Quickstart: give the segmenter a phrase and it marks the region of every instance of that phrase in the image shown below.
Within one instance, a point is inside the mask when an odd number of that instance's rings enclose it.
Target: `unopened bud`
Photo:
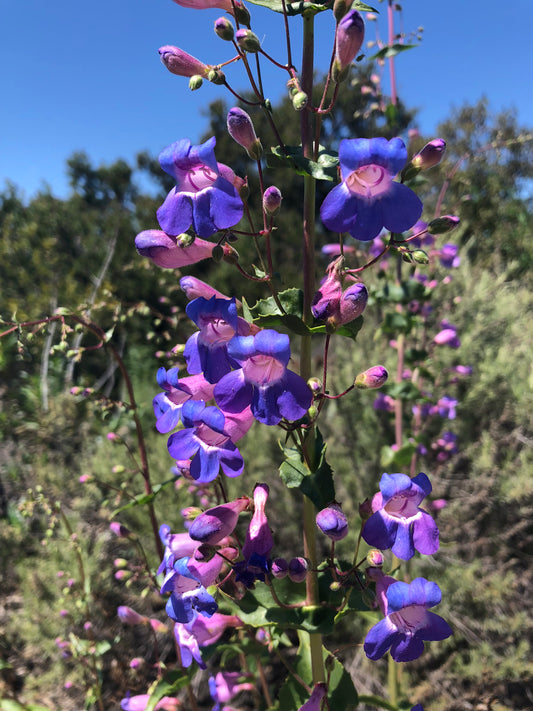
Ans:
[[[322,383],[319,379],[315,377],[312,377],[308,379],[307,384],[313,393],[319,393],[322,389]]]
[[[129,538],[133,537],[133,535],[129,529],[121,524],[117,522],[112,522],[110,525],[111,532],[120,537]]]
[[[294,557],[289,563],[289,567],[288,571],[289,577],[293,582],[302,582],[306,577],[308,569],[308,563],[306,559],[302,557]]]
[[[332,71],[333,79],[338,83],[344,80],[348,73],[349,67],[357,55],[361,47],[364,40],[364,22],[360,14],[357,10],[350,10],[342,19],[337,26],[336,39],[336,51]]]
[[[187,248],[193,244],[195,240],[195,235],[188,233],[182,233],[176,237],[177,245],[183,248]]]
[[[299,111],[303,110],[306,106],[308,102],[308,95],[302,91],[298,91],[292,98],[292,103],[295,110]]]
[[[376,389],[382,386],[388,380],[388,371],[381,365],[371,367],[357,376],[354,382],[354,386],[359,389]]]
[[[252,53],[257,53],[261,47],[259,39],[250,29],[239,29],[236,33],[235,37],[238,45],[241,49],[247,52]]]
[[[257,160],[261,158],[263,150],[260,142],[256,135],[250,116],[243,110],[238,107],[234,107],[229,112],[227,118],[227,125],[228,131],[232,138],[240,145],[245,148],[250,158]]]
[[[203,78],[199,75],[193,75],[189,80],[189,87],[191,91],[193,91],[197,90],[202,86],[203,82]]]
[[[380,567],[383,565],[384,559],[383,553],[379,550],[373,549],[368,552],[367,557],[367,562],[370,566],[375,567]]]
[[[162,62],[170,72],[176,75],[187,77],[192,77],[196,75],[204,76],[208,71],[210,67],[177,47],[171,46],[163,46],[158,50]]]
[[[232,247],[228,244],[225,244],[223,250],[223,260],[230,264],[238,264],[239,260],[239,254],[236,249]]]
[[[445,216],[432,220],[428,225],[427,229],[428,233],[434,235],[439,234],[443,234],[452,230],[459,224],[460,220],[459,218],[455,216],[445,215]]]
[[[359,505],[359,513],[361,518],[363,522],[367,520],[373,513],[371,500],[367,498],[364,502]]]
[[[227,17],[221,17],[215,20],[214,27],[215,33],[222,39],[226,41],[232,41],[235,33],[234,28],[231,22]]]
[[[335,0],[333,6],[333,13],[336,20],[338,23],[345,16],[348,10],[349,4],[347,4],[346,0]]]
[[[280,207],[282,200],[282,195],[279,189],[275,186],[271,186],[265,190],[263,197],[263,208],[266,214],[273,215],[277,213]]]
[[[318,415],[318,408],[314,405],[312,405],[308,408],[307,412],[307,416],[312,420],[316,419]]]
[[[339,581],[333,581],[330,585],[329,587],[331,591],[335,592],[341,589],[342,586],[341,585]]]
[[[418,264],[424,265],[429,263],[429,257],[424,250],[419,249],[411,252],[411,256],[414,262]]]
[[[222,85],[226,82],[224,72],[218,69],[211,69],[207,75],[207,79],[212,83],[216,85]]]
[[[237,1],[234,4],[233,9],[233,13],[237,22],[248,27],[250,24],[250,20],[251,20],[249,12],[242,2]]]
[[[280,579],[286,577],[289,571],[289,565],[287,561],[283,558],[277,558],[272,561],[271,570],[272,574],[275,578]]]
[[[411,162],[414,167],[424,171],[440,163],[446,148],[446,144],[443,139],[437,138],[427,143],[418,154],[414,156]]]
[[[341,508],[338,504],[332,504],[317,513],[316,518],[316,523],[319,529],[333,541],[339,541],[346,537],[348,533],[348,524],[347,519]]]
[[[116,558],[113,563],[116,568],[121,569],[127,568],[128,564],[127,560],[123,558]]]

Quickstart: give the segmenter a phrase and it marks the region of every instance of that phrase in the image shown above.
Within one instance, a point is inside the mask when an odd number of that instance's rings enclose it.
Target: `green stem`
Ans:
[[[312,323],[311,305],[315,289],[315,268],[314,264],[315,236],[315,204],[316,180],[311,176],[304,176],[303,232],[303,318],[306,323]],[[316,570],[316,511],[313,502],[304,495],[304,546],[305,556],[310,560],[310,568],[306,580],[306,605],[315,605],[319,604],[318,581]],[[312,102],[314,52],[314,15],[303,13],[303,46],[301,87]],[[312,632],[309,636],[309,645],[313,678],[313,684],[326,681],[322,653],[322,636]],[[304,109],[301,115],[301,136],[304,156],[313,158],[313,115],[311,111]],[[303,335],[301,343],[300,375],[306,380],[311,376],[311,336]],[[308,459],[313,466],[315,433],[312,426],[308,431],[305,444]]]

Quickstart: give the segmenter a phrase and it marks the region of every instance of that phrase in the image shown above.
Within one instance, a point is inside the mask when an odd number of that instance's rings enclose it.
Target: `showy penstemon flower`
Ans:
[[[407,158],[407,150],[401,138],[394,138],[388,142],[385,138],[342,140],[339,149],[342,183],[334,188],[326,197],[320,209],[322,221],[327,228],[340,233],[349,232],[356,240],[367,241],[376,238],[384,227],[392,232],[401,233],[414,225],[422,213],[422,202],[410,188],[393,180],[405,165]]]
[[[250,405],[254,416],[258,421],[268,425],[277,425],[283,417],[292,421],[302,418],[306,413],[312,402],[312,394],[306,382],[298,375],[286,367],[290,358],[290,344],[288,336],[269,329],[264,329],[254,336],[233,338],[228,345],[228,355],[242,367],[225,375],[215,386],[215,400],[221,409],[228,412],[240,412]]]
[[[170,191],[162,206],[157,211],[158,222],[168,235],[180,235],[192,226],[197,235],[206,238],[218,231],[236,225],[242,217],[243,207],[237,188],[243,181],[237,178],[232,170],[227,166],[217,163],[214,152],[216,141],[214,137],[199,146],[192,146],[189,140],[183,139],[168,146],[159,156],[161,167],[176,180],[176,187]]]
[[[364,523],[362,534],[365,541],[370,545],[380,549],[390,549],[399,559],[408,560],[413,556],[415,549],[426,556],[435,553],[439,547],[439,531],[432,517],[418,506],[422,500],[431,493],[432,488],[427,476],[422,472],[412,479],[404,474],[388,474],[384,473],[380,482],[380,491],[373,497],[372,504],[373,515]]]
[[[376,570],[373,575],[381,576],[381,594],[376,590],[379,604],[385,618],[372,627],[365,638],[364,649],[367,656],[373,660],[379,659],[390,649],[392,658],[398,662],[407,662],[418,658],[424,652],[424,641],[442,641],[454,633],[444,619],[428,610],[441,602],[441,592],[438,585],[423,578],[417,578],[411,583],[400,582]]]

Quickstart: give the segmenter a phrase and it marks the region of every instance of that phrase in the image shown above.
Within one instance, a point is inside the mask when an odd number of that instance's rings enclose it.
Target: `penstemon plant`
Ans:
[[[153,487],[132,384],[120,355],[93,321],[62,311],[41,322],[12,325],[1,335],[59,320],[66,334],[69,318],[108,345],[125,381],[134,418],[145,491],[121,509],[146,504],[161,564],[150,561],[138,537],[115,519],[110,530],[136,546],[141,563],[133,572],[127,561],[118,558],[116,580],[137,580],[162,597],[168,624],[123,605],[117,609],[122,624],[148,627],[154,639],[156,680],[142,695],[129,695],[120,702],[124,711],[185,708],[196,711],[209,693],[213,711],[235,711],[235,697],[246,691],[247,708],[281,711],[343,711],[363,707],[415,710],[394,666],[421,657],[425,642],[446,640],[453,631],[433,609],[442,599],[438,583],[410,575],[414,554],[433,555],[439,550],[439,530],[431,514],[447,504],[441,499],[431,501],[432,483],[418,465],[422,457],[437,467],[456,450],[456,436],[435,423],[455,419],[456,398],[439,392],[471,372],[460,364],[436,373],[439,349],[459,347],[457,329],[447,320],[436,323],[430,303],[437,286],[436,264],[450,269],[458,265],[457,249],[450,243],[437,248],[435,238],[457,227],[458,218],[441,214],[442,191],[430,222],[421,221],[424,206],[416,190],[425,185],[420,174],[441,162],[445,141],[434,139],[412,155],[402,138],[348,136],[334,146],[322,146],[322,122],[332,114],[353,62],[360,59],[366,30],[362,13],[376,13],[362,2],[290,3],[283,0],[254,0],[279,15],[285,54],[281,60],[268,55],[254,31],[250,11],[240,0],[175,0],[176,4],[197,9],[220,8],[227,13],[214,22],[215,34],[233,48],[234,57],[212,66],[171,45],[159,49],[163,64],[197,91],[205,80],[223,86],[240,103],[227,113],[227,132],[255,164],[259,195],[252,195],[247,178],[217,160],[214,136],[198,146],[183,138],[164,149],[158,161],[176,183],[156,213],[160,229],[143,230],[135,239],[136,251],[162,268],[179,270],[207,259],[229,263],[243,284],[226,295],[193,275],[181,276],[180,285],[188,300],[186,315],[196,330],[181,350],[184,365],[159,369],[153,406],[157,431],[168,436],[168,452],[174,463],[172,480]],[[391,473],[375,472],[375,485],[359,505],[360,525],[356,531],[337,495],[320,423],[329,403],[352,397],[360,390],[380,390],[373,406],[392,418],[393,441],[381,451],[381,460]],[[279,473],[284,486],[301,496],[301,545],[288,554],[283,530],[271,530],[267,516],[270,492],[267,482],[250,482],[239,444],[254,427],[276,428],[280,447]],[[281,166],[302,182],[301,231],[301,283],[282,288],[284,265],[274,260],[277,218],[284,205],[282,190],[268,182],[268,168]],[[396,371],[391,378],[384,365],[368,363],[343,392],[331,393],[329,357],[337,349],[357,348],[356,338],[369,311],[380,318],[377,333],[387,338],[395,353]],[[354,613],[360,616],[358,645],[369,660],[389,659],[389,698],[358,695],[351,676],[327,641]],[[264,62],[271,64],[287,83],[301,140],[297,147],[284,142],[284,128],[263,91]],[[173,483],[195,496],[195,505],[182,510],[180,518],[159,524],[153,502],[158,491]],[[317,83],[314,72],[314,24],[334,13],[331,61],[324,81]],[[99,656],[108,651],[72,636],[60,646],[88,659],[96,705],[103,710]],[[394,55],[401,50],[392,31],[394,4],[388,0],[389,40],[374,57],[382,65],[387,58],[391,69],[391,108],[396,106]],[[242,96],[229,84],[223,69],[233,63],[243,67],[252,92]],[[173,668],[158,654],[157,635],[167,633],[171,624],[176,660]],[[255,243],[258,264],[243,263],[234,245],[240,240]],[[292,36],[295,20],[303,34],[300,70],[293,63]],[[272,136],[256,136],[251,110],[264,112]],[[335,544],[349,537],[355,542],[350,560],[338,557]],[[266,296],[252,305],[246,298],[246,283],[264,287]],[[316,256],[319,250],[330,259],[320,279]],[[331,190],[317,203],[318,182]],[[312,354],[321,352],[320,370]],[[372,271],[381,277],[370,285]],[[266,140],[276,145],[265,152]]]
[[[389,653],[394,662],[409,662],[422,655],[425,642],[445,639],[453,633],[447,622],[431,610],[442,599],[438,584],[421,577],[410,580],[399,564],[416,554],[432,555],[440,548],[437,524],[421,504],[433,491],[429,477],[415,468],[421,452],[422,406],[413,409],[413,437],[404,438],[402,384],[408,378],[420,388],[420,361],[415,375],[404,373],[406,335],[412,332],[414,316],[404,304],[427,300],[428,286],[420,276],[385,320],[385,333],[395,335],[398,354],[397,391],[383,396],[395,416],[396,439],[390,463],[409,455],[409,473],[381,474],[379,492],[360,506],[362,524],[352,562],[338,560],[334,545],[349,534],[350,524],[335,493],[333,473],[325,458],[326,446],[318,426],[328,400],[346,397],[352,390],[382,388],[389,374],[381,364],[368,367],[344,392],[333,396],[327,388],[328,358],[332,339],[356,339],[370,295],[361,278],[370,268],[382,268],[388,258],[395,258],[397,289],[403,290],[402,260],[412,271],[436,258],[421,248],[457,225],[457,218],[437,215],[429,224],[419,222],[424,205],[412,188],[419,173],[439,163],[446,145],[436,138],[410,159],[403,139],[351,137],[339,141],[338,150],[320,145],[322,119],[334,111],[339,91],[363,45],[365,26],[361,12],[374,10],[360,2],[294,3],[266,0],[255,2],[281,14],[286,51],[284,60],[270,57],[253,31],[251,13],[239,0],[176,2],[197,9],[219,7],[229,13],[215,21],[215,34],[233,46],[235,57],[212,67],[172,45],[159,49],[162,61],[171,73],[189,78],[190,89],[197,90],[204,80],[223,85],[240,101],[227,115],[227,131],[256,164],[262,210],[259,230],[250,209],[248,180],[216,160],[215,137],[196,147],[183,138],[161,152],[160,165],[176,182],[156,214],[161,230],[145,230],[135,238],[138,252],[163,268],[182,268],[208,258],[228,261],[245,280],[264,283],[271,295],[251,306],[243,293],[223,294],[193,276],[184,276],[180,283],[189,300],[185,313],[198,329],[187,341],[183,350],[186,370],[161,368],[156,376],[162,392],[153,399],[158,432],[166,433],[176,475],[195,486],[202,505],[185,511],[185,525],[173,520],[159,529],[164,555],[158,571],[168,616],[174,622],[178,669],[164,675],[147,696],[124,698],[122,709],[177,708],[177,691],[186,686],[187,708],[199,708],[190,681],[196,668],[212,670],[208,683],[215,709],[231,710],[234,697],[242,691],[255,691],[255,707],[300,711],[353,709],[361,702],[400,709],[402,691],[392,682],[389,701],[358,696],[351,677],[323,641],[350,612],[379,610],[381,617],[360,642],[368,659],[377,660]],[[267,517],[269,486],[265,483],[250,484],[238,445],[255,423],[279,429],[282,455],[280,474],[287,487],[301,491],[303,545],[290,557],[275,556],[284,532],[270,529]],[[303,179],[301,263],[303,283],[280,291],[271,246],[284,195],[266,179],[269,164],[283,165]],[[263,92],[262,65],[270,61],[286,77],[302,140],[297,147],[286,145],[275,113]],[[332,11],[335,18],[331,60],[319,101],[314,83],[314,24]],[[317,284],[317,212],[324,227],[338,237],[328,250],[335,255]],[[267,154],[244,106],[264,111],[277,145]],[[241,97],[228,83],[223,68],[238,61],[244,67],[254,98]],[[290,15],[300,15],[303,34],[301,70],[292,63]],[[268,655],[276,655],[286,667],[285,681],[277,692],[265,673],[264,662]],[[233,244],[237,238],[255,240],[260,266],[243,264]],[[311,346],[320,341],[324,347],[322,380],[316,378]],[[229,500],[223,478],[242,477],[242,496]],[[325,536],[332,542],[326,559],[319,560],[317,536]],[[317,179],[332,186],[320,205],[315,204]],[[450,398],[433,406],[444,417],[455,402]],[[434,344],[445,344],[451,328],[441,330]],[[355,239],[359,265],[348,266]],[[124,622],[138,623],[133,610]],[[362,540],[372,549],[360,554]],[[237,656],[240,664],[224,667]]]

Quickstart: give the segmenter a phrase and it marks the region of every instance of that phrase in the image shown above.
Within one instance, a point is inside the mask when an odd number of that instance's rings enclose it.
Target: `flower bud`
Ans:
[[[207,75],[207,79],[212,83],[216,85],[223,85],[226,81],[224,72],[219,69],[211,69]]]
[[[354,381],[354,386],[359,389],[376,389],[382,386],[388,378],[388,371],[383,366],[379,365],[378,366],[374,366],[359,374]]]
[[[257,53],[261,47],[259,39],[250,29],[238,29],[235,36],[238,45],[241,49],[247,52],[253,53]]]
[[[190,247],[194,243],[195,239],[195,235],[187,232],[179,235],[176,238],[177,245],[183,248]]]
[[[132,625],[143,624],[147,622],[148,618],[141,615],[131,608],[126,606],[119,606],[117,609],[117,613],[121,622],[125,624]]]
[[[276,558],[272,561],[271,570],[272,574],[275,578],[280,579],[286,577],[289,571],[289,565],[287,561],[283,558]]]
[[[345,0],[335,0],[333,6],[333,13],[336,20],[338,23],[345,16],[348,11],[349,5],[352,3],[349,3]]]
[[[443,139],[437,138],[427,143],[418,154],[414,156],[411,162],[414,167],[422,170],[426,170],[440,163],[446,148],[446,144]]]
[[[458,225],[460,221],[458,217],[454,216],[447,215],[442,217],[432,220],[428,225],[427,229],[428,233],[434,235],[439,234],[443,234],[452,230]]]
[[[319,529],[333,541],[339,541],[346,537],[348,533],[348,524],[347,519],[340,506],[334,503],[318,512],[316,516],[316,523]]]
[[[351,322],[360,316],[365,309],[368,301],[368,291],[365,285],[359,282],[354,284],[344,291],[340,300],[339,307],[339,313],[336,319],[336,325],[343,325]]]
[[[256,135],[250,116],[243,110],[238,107],[234,107],[229,112],[227,118],[227,126],[230,136],[240,145],[245,148],[250,158],[256,160],[260,160],[263,150],[261,144]]]
[[[303,110],[306,106],[308,102],[308,96],[305,92],[301,91],[297,91],[292,97],[292,103],[295,110],[299,111]]]
[[[202,86],[203,82],[203,78],[199,75],[193,75],[189,80],[189,87],[191,91],[193,91],[197,90]]]
[[[429,258],[427,254],[424,250],[419,249],[411,252],[411,256],[414,262],[414,263],[424,265],[429,263]]]
[[[209,69],[207,65],[177,47],[171,46],[164,46],[158,49],[162,62],[170,72],[176,75],[187,77],[192,77],[196,75],[205,76]]]
[[[381,567],[384,561],[384,557],[382,552],[376,549],[373,549],[368,552],[367,557],[367,562],[370,566],[375,567]]]
[[[224,254],[224,250],[222,246],[223,245],[216,245],[213,247],[212,254],[212,259],[217,263],[218,263],[223,260]]]
[[[112,522],[109,527],[112,533],[119,537],[129,538],[134,537],[132,533],[129,529],[118,522]]]
[[[282,195],[279,189],[275,186],[271,186],[265,190],[263,197],[263,209],[267,215],[273,215],[277,213],[280,207],[282,200]]]
[[[316,377],[312,377],[308,379],[307,384],[310,389],[314,394],[319,393],[322,389],[323,386],[321,381]]]
[[[211,508],[196,518],[189,528],[189,534],[190,538],[196,541],[213,545],[232,533],[237,523],[239,514],[247,508],[250,502],[249,498],[245,496],[232,502]]]
[[[344,80],[347,76],[350,64],[352,63],[360,50],[364,39],[364,22],[360,14],[357,10],[350,10],[342,19],[337,26],[336,37],[336,49],[332,72],[333,79],[338,83]]]
[[[294,557],[289,563],[288,570],[289,578],[294,582],[298,583],[303,581],[306,577],[308,569],[308,563],[306,559],[302,557]]]
[[[227,17],[221,17],[215,20],[214,27],[215,33],[222,39],[226,41],[232,41],[235,33],[234,28],[231,22]]]

